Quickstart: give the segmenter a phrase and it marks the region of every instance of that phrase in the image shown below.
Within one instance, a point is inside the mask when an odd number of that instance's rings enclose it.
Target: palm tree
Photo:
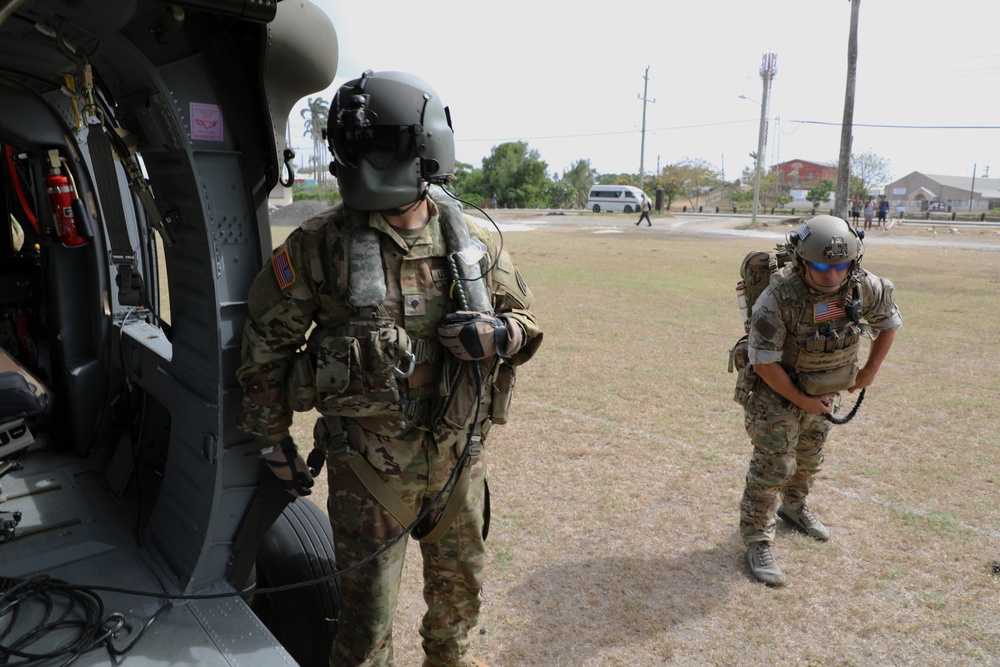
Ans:
[[[585,208],[591,186],[594,184],[597,176],[597,171],[592,168],[588,159],[580,159],[574,163],[568,170],[564,171],[563,180],[571,186],[575,194],[575,203]]]
[[[307,108],[301,110],[301,114],[305,121],[305,129],[304,136],[311,138],[313,146],[313,154],[309,162],[314,165],[314,173],[319,183],[324,184],[326,180],[326,169],[320,169],[318,165],[323,164],[326,150],[325,144],[323,140],[323,130],[327,127],[329,112],[329,103],[320,97],[307,99]]]
[[[839,153],[838,176],[835,199],[835,210],[837,215],[846,218],[850,183],[850,158],[852,146],[852,134],[858,50],[858,19],[861,0],[851,0],[852,7],[848,51],[848,67],[841,140]]]

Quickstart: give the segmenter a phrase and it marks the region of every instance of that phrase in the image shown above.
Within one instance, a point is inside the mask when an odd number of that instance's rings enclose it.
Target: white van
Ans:
[[[593,185],[588,195],[587,208],[596,213],[607,211],[631,213],[639,211],[644,199],[650,199],[639,188],[625,185]]]

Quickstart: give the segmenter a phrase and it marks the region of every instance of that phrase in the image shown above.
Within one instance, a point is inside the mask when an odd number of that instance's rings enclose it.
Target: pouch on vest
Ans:
[[[373,352],[371,348],[375,340],[363,340],[350,336],[338,336],[332,331],[319,331],[310,337],[308,348],[315,370],[316,407],[322,414],[357,417],[370,416],[383,416],[400,412],[399,390],[390,367],[376,362],[372,368],[366,368],[365,359],[371,359]],[[377,340],[377,332],[372,333]]]
[[[475,412],[477,408],[477,381],[471,363],[479,363],[482,376],[483,401],[478,420],[483,421],[490,413],[492,394],[490,384],[493,379],[490,375],[491,366],[495,363],[495,359],[476,362],[464,362],[449,354],[445,357],[438,389],[438,399],[432,411],[435,430],[440,430],[442,426],[447,429],[462,430],[468,427],[475,418]]]
[[[315,374],[312,360],[308,352],[300,351],[295,354],[287,375],[287,391],[288,403],[292,410],[299,412],[306,412],[312,410],[316,405],[317,396]]]
[[[491,421],[495,424],[503,425],[507,422],[516,380],[516,369],[512,364],[501,363],[497,370],[493,385],[492,403],[490,413]]]
[[[746,407],[750,394],[756,389],[757,383],[760,379],[749,362],[748,336],[743,336],[730,351],[728,372],[737,372],[737,378],[734,393],[734,401],[742,406]]]
[[[856,362],[852,362],[831,370],[798,372],[798,385],[805,393],[814,396],[837,393],[852,387],[859,369]]]

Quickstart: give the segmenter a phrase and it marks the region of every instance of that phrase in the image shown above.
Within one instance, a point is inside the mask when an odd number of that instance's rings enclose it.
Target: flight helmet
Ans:
[[[451,180],[455,167],[454,135],[449,111],[433,88],[416,76],[400,72],[375,72],[368,70],[359,78],[348,82],[337,91],[331,105],[327,135],[330,149],[334,156],[331,169],[337,179],[345,205],[358,210],[373,211],[395,210],[422,197],[426,183],[444,184]]]

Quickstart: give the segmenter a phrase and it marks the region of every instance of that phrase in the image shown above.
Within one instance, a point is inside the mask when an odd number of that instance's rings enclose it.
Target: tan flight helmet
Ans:
[[[788,233],[787,243],[792,247],[799,266],[804,269],[804,262],[814,262],[823,264],[834,265],[849,261],[852,262],[851,272],[859,265],[863,254],[863,245],[864,231],[854,229],[846,220],[830,215],[820,215],[807,220],[795,231]]]

